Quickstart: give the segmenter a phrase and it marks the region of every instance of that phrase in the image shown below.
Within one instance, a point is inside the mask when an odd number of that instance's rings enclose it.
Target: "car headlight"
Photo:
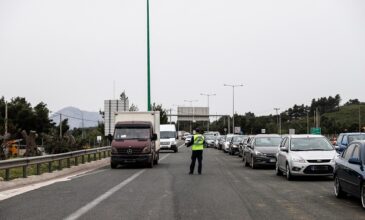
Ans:
[[[306,162],[303,158],[299,157],[293,157],[291,158],[292,162],[306,163]]]
[[[176,145],[176,141],[172,141],[171,143],[172,145]]]
[[[112,147],[111,150],[112,153],[118,153],[117,148],[116,147]]]
[[[151,147],[150,146],[146,146],[142,151],[142,153],[150,153],[151,151]]]
[[[237,145],[233,145],[233,148],[237,148],[238,146]]]
[[[258,151],[255,151],[255,154],[258,156],[263,156],[264,154]]]

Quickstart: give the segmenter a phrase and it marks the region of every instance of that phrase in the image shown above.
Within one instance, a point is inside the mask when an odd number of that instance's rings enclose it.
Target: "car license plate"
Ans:
[[[133,159],[128,159],[124,161],[127,163],[135,163],[137,161]]]
[[[325,170],[328,170],[328,167],[326,166],[313,166],[312,169],[314,171],[323,170],[321,171]]]
[[[276,160],[277,159],[274,158],[270,159],[270,162],[276,162]]]

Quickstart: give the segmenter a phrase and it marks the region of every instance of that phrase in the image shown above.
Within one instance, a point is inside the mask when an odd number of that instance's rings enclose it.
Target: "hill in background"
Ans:
[[[67,117],[68,121],[68,125],[71,127],[69,129],[85,127],[83,128],[91,127],[95,127],[98,125],[98,121],[102,122],[103,120],[102,116],[98,112],[94,112],[84,111],[79,109],[75,107],[66,107],[62,109],[53,114],[52,114],[51,118],[58,126],[60,117],[59,114],[62,114],[62,120],[66,119]],[[81,125],[84,124],[84,126]],[[84,120],[81,119],[83,118]]]

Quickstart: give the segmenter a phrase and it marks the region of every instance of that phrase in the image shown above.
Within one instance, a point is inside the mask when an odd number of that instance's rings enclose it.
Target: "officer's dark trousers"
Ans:
[[[196,151],[192,151],[191,163],[190,168],[190,173],[193,173],[194,171],[196,159],[198,160],[198,173],[201,173],[202,171],[202,164],[203,154],[203,150],[194,150]]]

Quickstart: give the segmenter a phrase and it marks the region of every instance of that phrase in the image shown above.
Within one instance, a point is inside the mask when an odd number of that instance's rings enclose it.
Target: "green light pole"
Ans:
[[[150,90],[151,88],[150,83],[150,45],[149,28],[149,0],[147,0],[147,100],[147,110],[150,111],[151,111],[151,95]]]

